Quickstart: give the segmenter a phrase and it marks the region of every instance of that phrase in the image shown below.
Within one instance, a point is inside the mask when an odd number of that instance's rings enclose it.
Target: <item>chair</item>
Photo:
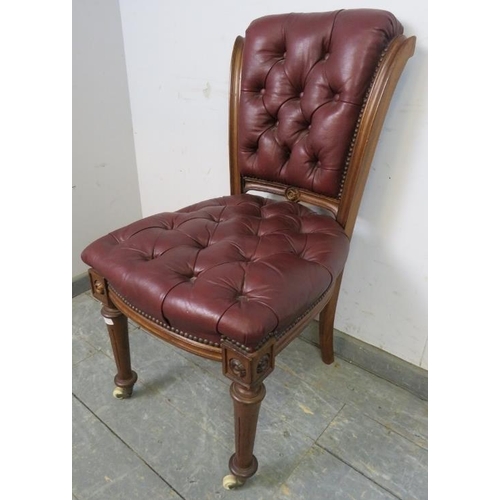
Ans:
[[[230,394],[234,404],[235,452],[228,463],[232,474],[224,478],[224,487],[229,489],[240,485],[257,472],[258,464],[253,452],[259,409],[266,392],[263,381],[273,372],[276,357],[319,313],[320,349],[323,362],[333,363],[333,321],[351,236],[374,151],[394,89],[408,59],[413,55],[416,38],[405,38],[402,26],[391,13],[379,10],[357,9],[322,13],[296,13],[263,17],[251,23],[244,38],[236,37],[231,64],[229,142],[231,195],[195,204],[172,213],[163,213],[145,218],[113,232],[88,245],[81,257],[88,266],[93,296],[103,303],[102,313],[111,341],[117,368],[115,398],[130,398],[137,375],[131,368],[127,323],[128,317],[146,331],[186,351],[221,362],[223,374],[232,381]],[[254,192],[267,192],[271,196],[260,196]]]

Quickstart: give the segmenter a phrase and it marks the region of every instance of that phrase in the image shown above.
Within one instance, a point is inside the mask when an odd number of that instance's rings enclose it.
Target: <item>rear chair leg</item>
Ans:
[[[331,364],[334,360],[334,331],[333,327],[335,314],[342,280],[342,272],[337,278],[335,285],[333,294],[330,300],[320,314],[319,331],[319,338],[322,361],[326,364]]]
[[[127,317],[121,313],[118,309],[106,305],[102,308],[101,313],[107,326],[117,368],[117,373],[114,379],[116,386],[113,392],[113,396],[118,399],[123,399],[130,398],[132,394],[134,385],[137,380],[137,374],[131,369],[131,365]]]

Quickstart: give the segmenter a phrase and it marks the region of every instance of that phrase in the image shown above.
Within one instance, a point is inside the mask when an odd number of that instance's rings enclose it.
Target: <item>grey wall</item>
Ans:
[[[73,278],[85,272],[87,267],[80,259],[80,253],[87,244],[102,235],[141,217],[141,208],[136,163],[120,13],[118,0],[73,0],[73,220]]]

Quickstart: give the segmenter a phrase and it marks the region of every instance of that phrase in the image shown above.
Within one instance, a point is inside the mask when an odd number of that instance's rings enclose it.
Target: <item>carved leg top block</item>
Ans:
[[[223,340],[221,345],[222,349],[222,366],[223,374],[242,387],[249,389],[256,387],[273,371],[275,363],[275,339],[271,338],[268,342],[257,351],[253,353],[248,353],[238,349],[230,342]]]
[[[93,268],[88,270],[92,293],[94,297],[106,306],[114,308],[114,305],[110,299],[108,293],[108,284],[105,278],[98,273]]]

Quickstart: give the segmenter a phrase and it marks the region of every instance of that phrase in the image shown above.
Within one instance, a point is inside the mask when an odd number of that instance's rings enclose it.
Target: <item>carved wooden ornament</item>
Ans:
[[[222,364],[223,374],[235,382],[245,387],[250,388],[259,384],[274,370],[275,344],[275,338],[270,338],[258,351],[251,353],[244,352],[238,349],[229,341],[223,340],[221,345],[222,349]]]

